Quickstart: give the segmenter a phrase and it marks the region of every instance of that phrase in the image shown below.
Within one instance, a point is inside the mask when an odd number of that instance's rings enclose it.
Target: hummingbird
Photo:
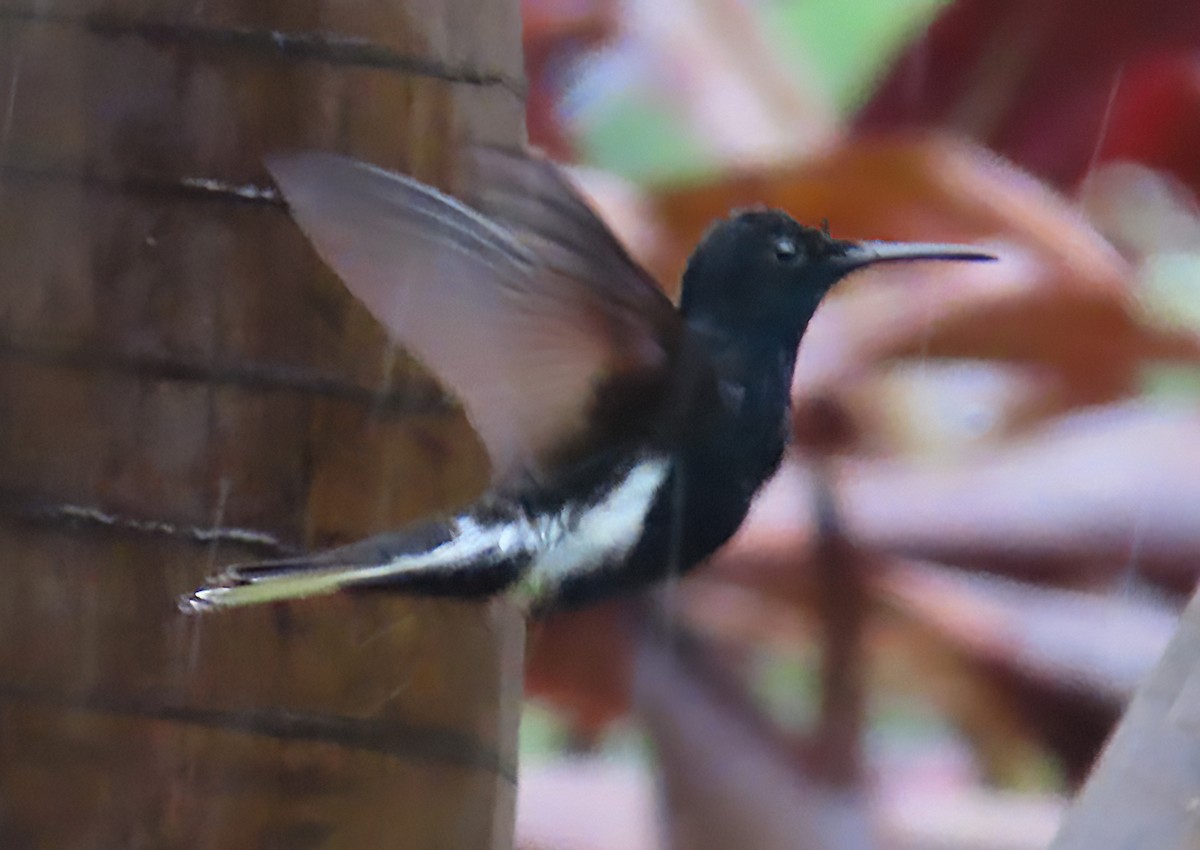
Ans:
[[[468,186],[462,201],[414,179],[339,155],[313,152],[271,157],[266,164],[293,217],[321,257],[399,344],[422,362],[458,398],[489,456],[493,474],[487,492],[458,512],[312,555],[230,566],[212,582],[179,601],[185,611],[202,612],[369,588],[476,599],[505,594],[532,615],[581,605],[688,571],[718,550],[740,527],[758,490],[778,469],[788,442],[792,377],[801,339],[824,296],[845,276],[875,263],[995,259],[971,246],[839,240],[774,208],[738,210],[711,226],[687,261],[677,307],[631,257],[554,163],[528,151],[474,146],[462,155]]]

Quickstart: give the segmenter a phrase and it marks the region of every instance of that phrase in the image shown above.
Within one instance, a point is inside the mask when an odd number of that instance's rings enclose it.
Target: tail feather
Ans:
[[[251,564],[231,566],[210,584],[181,599],[180,608],[190,613],[305,598],[332,593],[368,580],[379,581],[388,577],[389,572],[400,573],[403,568],[396,565],[380,564],[365,566],[328,566],[320,562],[298,559],[282,564]]]
[[[232,565],[208,584],[181,598],[178,605],[185,613],[196,613],[325,595],[349,588],[388,587],[414,592],[469,596],[490,595],[514,582],[531,555],[529,535],[515,534],[510,524],[485,527],[467,516],[445,522],[430,523],[392,534],[381,535],[356,544],[305,557]]]

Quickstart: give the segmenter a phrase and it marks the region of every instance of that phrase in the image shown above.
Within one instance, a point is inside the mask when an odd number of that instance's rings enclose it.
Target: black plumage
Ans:
[[[413,180],[338,156],[310,153],[273,160],[269,166],[300,225],[322,256],[382,323],[460,397],[493,462],[493,488],[461,513],[304,558],[230,567],[218,581],[183,600],[186,610],[206,610],[366,587],[473,597],[510,593],[536,612],[586,602],[696,566],[728,540],[744,520],[754,494],[779,466],[786,445],[793,368],[800,340],[823,297],[838,280],[861,266],[891,260],[990,258],[967,247],[847,242],[796,222],[783,211],[740,211],[713,226],[690,257],[677,310],[549,162],[522,153],[488,148],[469,150],[464,169],[472,178],[466,204]]]

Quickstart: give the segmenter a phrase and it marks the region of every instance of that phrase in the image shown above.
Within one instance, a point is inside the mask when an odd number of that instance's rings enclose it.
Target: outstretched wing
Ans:
[[[479,148],[467,154],[476,209],[416,180],[333,154],[307,153],[273,158],[267,163],[295,218],[321,256],[400,344],[420,359],[461,400],[492,461],[494,477],[526,472],[538,477],[546,460],[587,433],[588,417],[606,387],[628,375],[664,382],[683,335],[683,325],[672,305],[550,163],[513,152]]]

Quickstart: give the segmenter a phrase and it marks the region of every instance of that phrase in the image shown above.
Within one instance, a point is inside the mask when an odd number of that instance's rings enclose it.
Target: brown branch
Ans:
[[[861,742],[865,711],[864,655],[863,642],[868,606],[863,557],[841,531],[832,484],[825,464],[818,464],[813,480],[817,537],[814,561],[817,581],[817,614],[823,630],[820,711],[811,746],[814,772],[824,781],[836,787],[852,788],[860,786],[863,772]]]

